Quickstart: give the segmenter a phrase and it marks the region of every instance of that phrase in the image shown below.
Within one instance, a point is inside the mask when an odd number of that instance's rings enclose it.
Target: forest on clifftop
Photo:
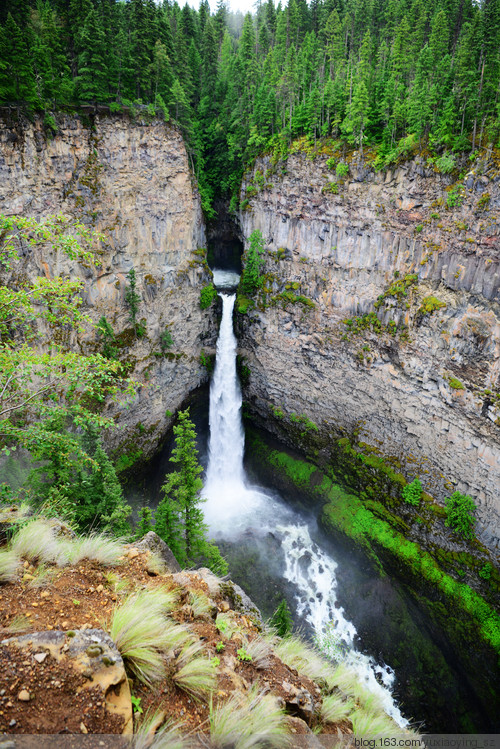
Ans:
[[[112,111],[160,113],[180,126],[192,156],[206,214],[211,216],[214,195],[234,195],[233,208],[245,164],[267,149],[285,157],[291,139],[303,136],[313,144],[319,136],[339,139],[350,148],[374,148],[375,166],[384,166],[406,152],[425,145],[433,156],[444,156],[443,169],[453,164],[452,152],[492,147],[498,144],[500,122],[500,0],[310,0],[289,0],[287,7],[270,0],[258,4],[255,14],[232,14],[223,0],[212,14],[207,0],[202,0],[198,10],[175,2],[147,0],[5,0],[0,11],[0,105],[15,104],[26,112],[44,111],[48,136],[57,129],[53,112],[83,105],[107,104]]]

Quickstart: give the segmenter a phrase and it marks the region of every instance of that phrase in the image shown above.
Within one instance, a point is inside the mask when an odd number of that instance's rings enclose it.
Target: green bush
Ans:
[[[491,578],[492,570],[493,569],[491,564],[489,563],[484,563],[486,564],[482,567],[478,573],[479,577],[480,577],[485,580],[489,580]]]
[[[200,294],[200,298],[199,305],[202,310],[206,309],[210,306],[217,295],[217,292],[212,282],[210,284],[202,288]]]
[[[445,152],[435,163],[436,167],[440,173],[445,174],[452,172],[455,167],[455,158],[451,153]]]
[[[160,347],[163,353],[165,351],[173,345],[173,340],[170,331],[166,328],[160,336]]]
[[[445,505],[446,519],[445,524],[467,539],[472,539],[474,536],[473,528],[475,523],[474,512],[476,509],[476,505],[471,497],[456,491],[450,497],[445,500]]]
[[[421,314],[429,314],[439,309],[444,308],[448,305],[444,302],[431,295],[424,298],[418,311]]]
[[[422,494],[422,486],[420,481],[417,476],[412,482],[403,487],[402,492],[402,496],[404,501],[414,506],[418,506],[420,502]]]
[[[96,328],[101,339],[102,343],[102,353],[105,358],[112,360],[116,360],[118,357],[118,347],[116,343],[116,336],[111,325],[107,320],[105,316],[101,316]]]
[[[344,162],[339,162],[336,167],[336,175],[342,178],[347,176],[349,172],[349,167],[347,166],[349,165]]]

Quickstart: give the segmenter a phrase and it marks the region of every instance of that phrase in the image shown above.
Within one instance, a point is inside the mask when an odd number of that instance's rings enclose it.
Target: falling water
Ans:
[[[213,535],[232,540],[249,528],[263,535],[271,532],[280,540],[285,559],[284,578],[293,584],[296,592],[297,614],[307,620],[314,632],[320,636],[325,629],[333,623],[338,640],[346,654],[346,660],[370,690],[378,694],[387,712],[401,727],[408,724],[395,703],[390,690],[394,680],[394,672],[387,666],[380,666],[370,657],[356,650],[354,642],[356,631],[354,625],[348,621],[336,598],[337,580],[336,575],[337,563],[312,540],[308,524],[297,522],[297,515],[279,498],[267,491],[247,484],[243,467],[244,433],[241,418],[241,393],[236,368],[236,338],[233,331],[232,317],[235,294],[221,293],[223,313],[217,346],[216,364],[210,390],[210,426],[209,459],[204,494],[207,498],[205,517]]]

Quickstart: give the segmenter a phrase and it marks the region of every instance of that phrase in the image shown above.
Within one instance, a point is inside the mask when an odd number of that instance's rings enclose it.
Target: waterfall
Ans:
[[[243,483],[243,467],[244,435],[240,412],[242,401],[241,392],[236,369],[236,350],[237,342],[233,330],[232,316],[236,294],[221,294],[223,305],[223,313],[217,345],[216,362],[210,392],[210,426],[209,463],[207,473],[207,487],[211,491],[229,491],[228,483],[232,487],[240,487]]]
[[[220,293],[224,305],[217,346],[216,363],[210,390],[210,422],[209,461],[203,493],[207,500],[204,510],[205,519],[213,536],[233,540],[249,528],[264,536],[270,532],[280,540],[285,559],[284,578],[295,586],[297,614],[304,618],[319,637],[327,626],[333,624],[347,662],[357,673],[368,689],[378,694],[387,713],[402,727],[408,725],[392,697],[390,689],[394,681],[394,672],[387,666],[380,666],[372,658],[357,651],[354,644],[356,630],[336,600],[337,577],[337,563],[313,541],[308,524],[299,521],[297,514],[286,505],[281,498],[264,489],[247,485],[243,468],[244,436],[241,415],[242,396],[236,369],[236,352],[237,344],[232,321],[235,294]]]

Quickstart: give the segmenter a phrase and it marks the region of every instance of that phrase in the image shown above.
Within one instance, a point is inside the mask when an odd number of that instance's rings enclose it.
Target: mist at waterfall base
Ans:
[[[345,658],[369,689],[379,695],[386,710],[401,727],[407,724],[392,696],[390,689],[394,680],[394,673],[389,667],[356,650],[354,644],[356,630],[336,601],[336,562],[312,540],[309,523],[297,521],[297,515],[277,496],[261,488],[250,486],[246,480],[243,466],[244,434],[241,416],[242,397],[236,369],[236,340],[233,330],[232,314],[235,298],[234,294],[221,293],[223,310],[217,346],[216,364],[210,391],[210,426],[209,459],[203,494],[207,499],[204,509],[205,519],[214,538],[230,539],[234,542],[251,530],[253,537],[271,535],[280,543],[285,565],[282,576],[295,587],[297,614],[308,623],[313,633],[321,637],[325,627],[333,623],[340,647],[345,653]],[[220,289],[222,279],[218,276],[216,282]]]

